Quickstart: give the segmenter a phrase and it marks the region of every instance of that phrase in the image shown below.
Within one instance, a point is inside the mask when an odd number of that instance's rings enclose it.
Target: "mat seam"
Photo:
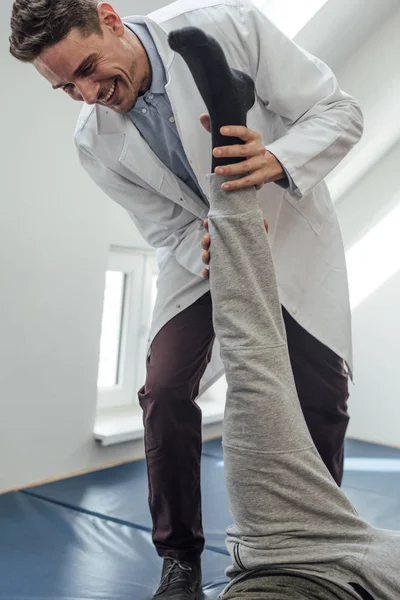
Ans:
[[[141,525],[124,520],[86,509],[77,507],[67,503],[52,499],[47,498],[36,493],[25,490],[22,490],[16,493],[19,493],[47,503],[71,510],[77,513],[95,517],[105,521],[107,521],[126,526],[133,529],[151,534],[152,528]],[[228,551],[214,546],[210,546],[206,544],[205,549],[212,552],[229,556]]]

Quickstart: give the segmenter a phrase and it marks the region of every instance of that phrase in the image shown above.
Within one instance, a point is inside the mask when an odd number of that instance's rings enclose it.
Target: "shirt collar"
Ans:
[[[149,90],[144,96],[151,93],[154,94],[161,94],[165,93],[166,77],[164,66],[159,55],[153,40],[146,25],[141,23],[137,23],[129,21],[124,24],[138,37],[144,48],[148,56],[152,70],[152,82]]]

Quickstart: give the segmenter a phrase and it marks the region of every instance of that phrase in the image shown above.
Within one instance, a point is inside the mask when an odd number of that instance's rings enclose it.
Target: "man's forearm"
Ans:
[[[355,100],[349,97],[335,102],[317,114],[313,114],[308,119],[303,117],[301,121],[291,126],[287,134],[267,146],[267,150],[274,154],[290,177],[294,185],[292,191],[299,198],[306,195],[328,175],[343,159],[360,139],[363,132],[363,116],[359,106]]]

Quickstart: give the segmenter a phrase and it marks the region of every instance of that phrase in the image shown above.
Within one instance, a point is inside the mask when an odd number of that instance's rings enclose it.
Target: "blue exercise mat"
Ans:
[[[152,527],[147,500],[148,495],[147,486],[147,473],[144,461],[138,461],[64,480],[32,488],[28,490],[37,496],[71,507],[77,507],[96,515],[103,515],[117,520],[122,523],[147,528],[150,532]],[[222,458],[216,458],[205,454],[202,459],[202,479],[203,523],[208,545],[225,553],[225,529],[231,522],[227,509],[227,499],[224,478]]]
[[[345,470],[343,481],[343,488],[349,498],[353,503],[361,516],[378,527],[400,530],[400,450],[394,448],[352,440],[346,440],[346,447]]]
[[[159,580],[161,569],[161,560],[156,554],[149,533],[37,499],[25,493],[14,493],[0,497],[0,600],[150,600]],[[215,600],[227,582],[224,572],[230,561],[226,555],[205,551],[203,556],[204,584],[204,599]]]
[[[0,600],[150,600],[159,580],[161,563],[151,542],[151,525],[147,502],[147,473],[144,461],[139,461],[6,495],[0,497]],[[380,527],[400,529],[400,450],[349,440],[346,444],[344,490],[364,518]],[[224,572],[230,561],[225,548],[225,529],[231,522],[227,507],[221,440],[204,443],[202,465],[202,487],[204,527],[206,534],[206,550],[203,555],[204,600],[216,600],[226,583]]]
[[[211,440],[203,444],[203,455],[221,459],[223,459],[223,451],[222,442],[221,438],[217,438],[219,439]]]
[[[345,452],[346,458],[360,457],[365,458],[396,458],[400,459],[400,448],[394,448],[392,447],[350,439],[346,439],[345,444]]]

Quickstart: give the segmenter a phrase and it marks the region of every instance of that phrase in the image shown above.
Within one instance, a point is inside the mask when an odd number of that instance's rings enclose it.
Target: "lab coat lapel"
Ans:
[[[107,143],[122,147],[119,157],[119,163],[133,175],[136,180],[141,180],[149,187],[159,192],[161,188],[163,195],[176,202],[180,196],[180,188],[174,176],[157,157],[142,137],[128,115],[120,115],[97,104],[96,108],[97,116],[97,133],[102,136],[108,136]]]

